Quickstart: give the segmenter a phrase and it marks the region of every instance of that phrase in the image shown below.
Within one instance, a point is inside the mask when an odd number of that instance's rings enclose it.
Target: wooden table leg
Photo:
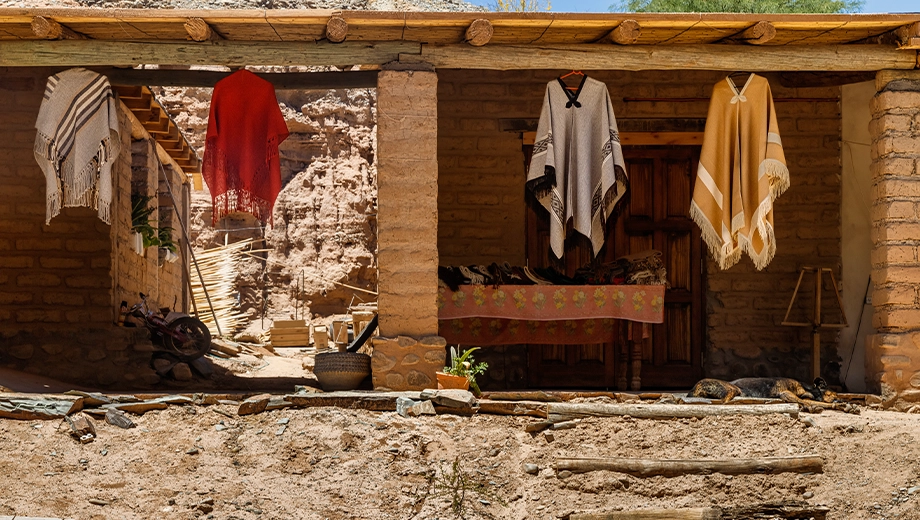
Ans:
[[[617,389],[621,391],[627,390],[627,367],[629,360],[629,348],[626,331],[625,327],[629,326],[629,322],[618,321],[615,327],[615,346],[618,356],[616,367],[616,371]]]
[[[642,323],[630,323],[631,329],[630,341],[631,351],[630,359],[631,361],[631,373],[632,377],[630,387],[630,389],[636,391],[641,389],[641,372],[643,357],[643,344],[646,333],[646,324]]]

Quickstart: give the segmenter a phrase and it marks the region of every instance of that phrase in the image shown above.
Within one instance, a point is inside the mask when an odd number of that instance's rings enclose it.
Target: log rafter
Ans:
[[[31,25],[32,32],[38,37],[47,40],[53,40],[72,39],[74,40],[87,39],[85,35],[77,32],[51,18],[42,16],[36,16],[32,18]]]

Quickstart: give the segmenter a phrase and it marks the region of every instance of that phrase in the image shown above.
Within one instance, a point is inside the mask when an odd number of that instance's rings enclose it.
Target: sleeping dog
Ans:
[[[828,389],[826,381],[821,378],[816,378],[813,385],[804,384],[794,379],[788,378],[775,377],[773,378],[742,378],[730,382],[714,379],[704,379],[698,382],[688,394],[689,397],[702,397],[712,399],[720,399],[722,403],[726,403],[736,396],[759,398],[777,398],[787,402],[792,402],[808,407],[828,407],[838,409],[833,403],[840,403],[836,393]]]

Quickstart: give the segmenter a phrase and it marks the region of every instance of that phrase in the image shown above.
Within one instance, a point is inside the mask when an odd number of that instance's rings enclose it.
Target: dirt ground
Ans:
[[[573,429],[554,431],[554,440],[524,432],[525,425],[538,419],[479,415],[471,417],[446,415],[404,418],[394,413],[332,408],[284,409],[239,418],[230,403],[211,406],[178,406],[133,417],[138,427],[126,431],[96,420],[98,439],[84,446],[69,436],[64,422],[0,420],[0,475],[4,475],[0,515],[94,519],[202,518],[213,519],[455,519],[448,501],[427,491],[427,475],[465,475],[470,483],[464,502],[468,518],[526,519],[559,518],[581,511],[732,505],[797,500],[831,507],[830,519],[920,519],[920,415],[864,409],[860,416],[831,411],[811,416],[816,426],[786,416],[730,417],[666,421],[625,418],[584,419]],[[825,459],[823,475],[700,476],[637,478],[607,471],[561,477],[550,467],[556,457],[719,458],[784,456],[816,453]],[[524,464],[537,464],[537,475],[524,472]]]

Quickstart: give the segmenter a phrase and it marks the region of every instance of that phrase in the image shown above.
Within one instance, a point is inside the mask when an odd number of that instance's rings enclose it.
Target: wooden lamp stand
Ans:
[[[812,327],[813,350],[812,369],[812,378],[820,378],[820,328],[844,328],[848,326],[845,313],[832,269],[828,268],[802,267],[799,278],[783,320],[782,325],[787,326]],[[789,322],[789,317],[806,272],[815,274],[815,293],[814,316],[811,322]],[[823,323],[821,302],[822,296],[822,276],[824,272],[829,274],[842,319],[842,323]]]

